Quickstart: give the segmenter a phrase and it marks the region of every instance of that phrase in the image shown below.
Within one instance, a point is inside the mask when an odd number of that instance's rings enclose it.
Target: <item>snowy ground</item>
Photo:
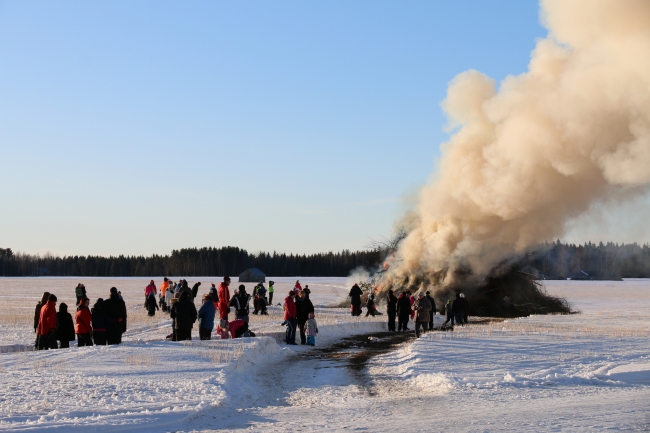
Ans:
[[[169,319],[145,317],[136,304],[147,279],[104,280],[85,281],[92,299],[96,293],[107,292],[111,284],[121,288],[130,305],[130,330],[124,345],[43,352],[0,353],[0,430],[38,430],[85,431],[90,427],[98,431],[308,431],[574,431],[597,430],[650,431],[650,279],[615,282],[547,281],[548,292],[566,297],[581,314],[566,316],[543,316],[473,325],[453,332],[435,332],[371,359],[361,371],[353,370],[345,358],[311,356],[308,347],[288,349],[276,343],[280,333],[278,308],[269,319],[253,317],[251,327],[267,337],[246,340],[176,343],[160,341],[169,328]],[[33,331],[18,319],[31,309],[44,288],[72,291],[78,279],[0,279],[2,301],[12,306],[13,313],[1,319],[0,345],[6,347],[32,341]],[[344,309],[317,309],[323,333],[318,342],[320,348],[348,334],[380,332],[385,317],[353,320]],[[311,287],[316,305],[335,304],[347,292],[345,279],[300,279]],[[275,295],[279,301],[296,279],[274,280],[286,286]]]

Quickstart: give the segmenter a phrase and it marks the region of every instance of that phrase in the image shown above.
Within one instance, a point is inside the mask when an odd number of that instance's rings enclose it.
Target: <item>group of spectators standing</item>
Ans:
[[[35,349],[44,350],[69,347],[69,342],[75,340],[76,334],[79,346],[85,346],[113,344],[119,344],[127,326],[127,313],[125,304],[118,290],[114,287],[110,288],[109,297],[105,300],[99,297],[91,309],[89,299],[86,295],[86,290],[84,284],[79,284],[75,290],[77,304],[74,319],[68,311],[68,304],[61,302],[57,313],[56,308],[57,296],[45,291],[40,302],[36,305],[34,317],[34,329],[36,334]]]
[[[304,289],[297,280],[294,289],[289,291],[288,296],[285,298],[283,307],[284,311],[284,320],[283,325],[286,326],[285,338],[285,342],[290,345],[296,345],[296,332],[299,330],[301,344],[315,346],[315,338],[318,334],[318,327],[315,318],[315,312],[313,304],[309,297],[311,292],[307,285]]]
[[[437,310],[435,301],[429,291],[417,293],[416,297],[408,290],[403,291],[396,297],[393,290],[389,290],[386,297],[387,305],[388,331],[409,331],[408,325],[409,319],[414,321],[415,333],[419,337],[421,328],[423,332],[433,330],[435,314]],[[449,299],[442,310],[442,314],[447,316],[443,326],[447,328],[449,321],[454,327],[454,323],[462,325],[467,324],[470,313],[469,304],[463,293],[457,293],[453,303]],[[360,316],[362,312],[362,301],[363,291],[356,283],[351,289],[348,296],[351,300],[350,312],[352,316]],[[370,293],[366,302],[367,311],[366,316],[381,314],[377,311],[374,300],[374,294]]]
[[[200,282],[194,284],[190,290],[187,280],[182,280],[174,284],[165,279],[161,288],[161,297],[166,304],[161,310],[169,312],[172,322],[172,332],[167,338],[173,341],[191,340],[191,334],[194,323],[198,322],[200,340],[210,340],[217,322],[216,332],[222,339],[255,336],[253,332],[249,330],[249,320],[251,295],[247,293],[244,285],[240,285],[235,293],[231,297],[230,290],[231,279],[227,275],[220,284],[218,288],[213,283],[208,293],[201,296],[201,306],[197,311],[194,300],[198,295]],[[266,288],[260,283],[254,288],[255,306],[254,314],[266,314]],[[234,320],[229,319],[234,311]],[[272,283],[269,290],[272,295]]]

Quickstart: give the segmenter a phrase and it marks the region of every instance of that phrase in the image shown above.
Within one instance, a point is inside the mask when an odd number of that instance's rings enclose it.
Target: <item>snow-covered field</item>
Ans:
[[[270,318],[251,317],[251,328],[264,337],[253,339],[176,343],[162,341],[169,330],[169,320],[160,314],[148,319],[140,305],[146,279],[0,278],[0,291],[5,313],[1,318],[0,345],[6,353],[0,355],[0,430],[123,431],[321,431],[574,431],[597,430],[650,431],[650,280],[611,282],[548,281],[548,292],[566,297],[581,314],[566,316],[538,316],[459,328],[452,332],[434,332],[388,353],[372,358],[361,372],[351,370],[347,361],[307,356],[311,349],[299,346],[289,349],[277,344],[282,329],[279,308],[273,308]],[[129,308],[129,328],[123,345],[39,352],[6,352],[10,349],[33,345],[32,315],[34,306],[44,289],[73,305],[75,283],[84,282],[92,299],[106,294],[112,285],[121,289]],[[351,333],[373,333],[385,328],[385,317],[352,319],[345,309],[320,308],[316,312],[322,332],[317,341],[319,348]],[[346,278],[301,278],[301,283],[309,285],[315,305],[332,305],[347,295]],[[276,301],[280,302],[296,279],[276,279]],[[201,293],[217,280],[192,278],[187,281],[203,281]]]

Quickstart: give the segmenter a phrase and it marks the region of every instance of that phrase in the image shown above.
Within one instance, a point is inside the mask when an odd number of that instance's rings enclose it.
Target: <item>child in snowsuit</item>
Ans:
[[[155,312],[159,309],[155,297],[155,295],[152,291],[147,297],[145,305],[148,312],[148,316],[151,317],[155,316]]]
[[[315,338],[318,333],[318,329],[317,324],[314,313],[309,313],[308,319],[306,323],[306,332],[307,338],[306,345],[315,346]]]

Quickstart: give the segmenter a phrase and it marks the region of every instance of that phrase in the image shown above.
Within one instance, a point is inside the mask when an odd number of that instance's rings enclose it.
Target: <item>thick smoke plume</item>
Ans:
[[[383,290],[393,282],[420,275],[435,285],[448,288],[459,274],[486,277],[495,267],[524,252],[539,242],[562,236],[568,222],[586,212],[596,203],[607,205],[645,193],[650,182],[650,0],[542,0],[542,19],[549,31],[548,37],[539,41],[532,53],[528,72],[506,78],[497,90],[494,80],[474,70],[461,73],[451,82],[443,106],[456,133],[442,147],[442,155],[435,179],[422,190],[418,206],[406,219],[407,236],[400,245],[395,262],[381,286]]]

